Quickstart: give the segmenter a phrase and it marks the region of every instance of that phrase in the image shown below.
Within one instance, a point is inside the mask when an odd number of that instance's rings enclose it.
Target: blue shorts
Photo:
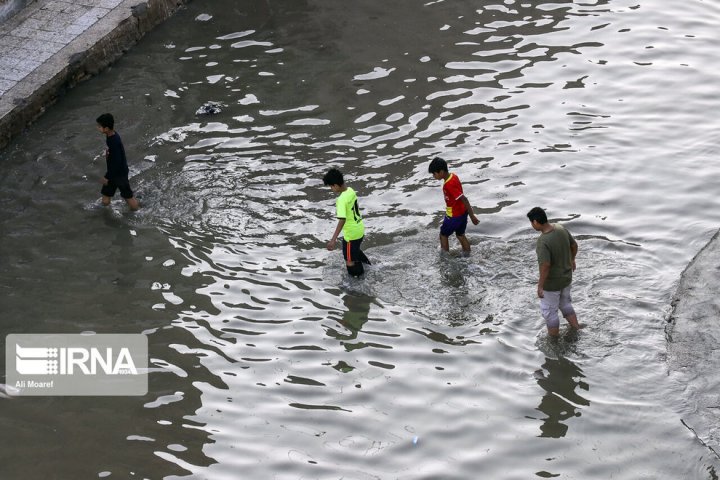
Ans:
[[[440,235],[447,237],[454,233],[458,236],[463,236],[465,233],[467,225],[468,215],[467,213],[459,216],[453,217],[449,217],[445,216],[440,230]]]

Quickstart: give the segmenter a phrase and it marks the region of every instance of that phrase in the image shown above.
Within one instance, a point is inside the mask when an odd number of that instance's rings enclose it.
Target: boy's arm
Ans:
[[[575,260],[578,250],[578,245],[574,239],[573,238],[570,245],[571,255],[571,261],[572,269],[574,272],[576,268],[576,264]]]
[[[544,298],[544,291],[543,287],[546,280],[549,274],[551,263],[547,261],[539,264],[539,269],[540,273],[537,288],[537,294],[539,298]]]
[[[334,249],[336,245],[337,239],[342,230],[346,220],[345,218],[338,218],[338,223],[336,227],[335,231],[330,241],[328,242],[327,247],[328,250],[334,250]]]
[[[479,221],[475,215],[471,205],[470,205],[469,201],[466,196],[462,195],[461,200],[466,209],[473,224],[476,225],[480,222]]]
[[[101,177],[100,181],[103,185],[107,185],[109,182],[109,177],[110,175],[106,164],[106,170],[105,174]],[[106,162],[107,165],[107,161],[109,153],[109,149],[107,146],[104,151]]]

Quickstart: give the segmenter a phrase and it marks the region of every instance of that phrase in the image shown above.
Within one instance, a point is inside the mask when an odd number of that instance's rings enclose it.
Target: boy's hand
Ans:
[[[110,182],[109,181],[106,177],[102,177],[102,179],[100,181],[101,184],[106,185]]]
[[[471,220],[474,225],[478,225],[479,223],[479,221],[477,217],[473,214],[471,214],[470,217]]]
[[[334,238],[327,243],[327,249],[330,251],[334,250],[336,245],[336,241]]]
[[[539,298],[544,298],[544,291],[543,287],[539,286],[537,288],[537,294]]]

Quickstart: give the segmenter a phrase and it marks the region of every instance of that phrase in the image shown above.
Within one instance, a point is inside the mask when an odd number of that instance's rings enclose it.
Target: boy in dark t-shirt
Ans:
[[[471,249],[470,244],[465,234],[467,223],[468,215],[474,225],[478,225],[479,221],[475,215],[469,201],[464,194],[459,178],[454,174],[449,173],[446,161],[436,156],[431,162],[428,169],[435,179],[443,181],[443,189],[446,205],[446,212],[440,232],[440,243],[443,251],[449,251],[449,236],[454,233],[458,239],[465,253],[469,253]]]
[[[124,147],[118,133],[114,131],[114,119],[111,114],[106,113],[99,116],[96,121],[98,130],[106,136],[106,163],[107,167],[106,172],[101,181],[103,185],[101,192],[103,205],[108,206],[117,189],[119,189],[121,195],[125,200],[131,210],[138,210],[139,206],[138,202],[134,195],[130,186],[128,176],[129,172]]]

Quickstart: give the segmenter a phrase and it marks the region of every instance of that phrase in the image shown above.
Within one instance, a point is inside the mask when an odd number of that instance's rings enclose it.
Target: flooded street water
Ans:
[[[362,1],[195,1],[150,34],[109,70],[67,93],[38,122],[0,154],[0,310],[4,333],[147,333],[152,365],[146,397],[0,397],[0,479],[163,478],[253,479],[718,479],[719,459],[682,424],[688,393],[667,373],[665,326],[670,300],[684,267],[719,227],[720,212],[713,204],[719,168],[717,37],[720,10],[710,2],[568,2]],[[549,342],[536,300],[535,234],[524,214],[538,204],[573,233],[579,244],[573,299],[584,329],[576,339]],[[366,226],[363,248],[373,262],[363,281],[347,278],[340,252],[324,249],[335,227],[334,195],[321,179],[330,166],[339,167],[358,194]],[[464,259],[452,238],[450,257],[440,256],[437,236],[444,205],[440,185],[426,171],[431,157],[442,156],[459,177],[481,223],[468,229],[473,254]],[[104,172],[104,139],[95,131],[95,117],[111,111],[128,153],[132,183],[143,209],[131,214],[118,196],[109,209],[99,206],[99,178]],[[196,113],[208,101],[218,105],[218,114]]]

